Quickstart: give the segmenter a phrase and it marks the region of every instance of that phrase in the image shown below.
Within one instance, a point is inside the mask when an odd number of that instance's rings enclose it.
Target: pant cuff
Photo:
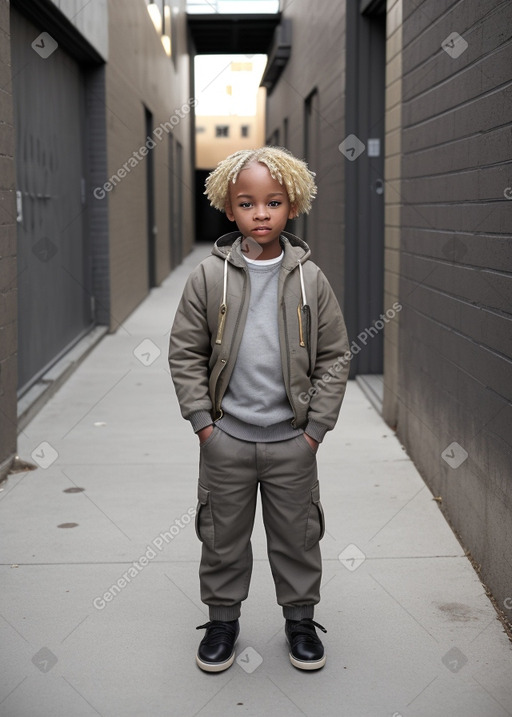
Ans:
[[[209,605],[209,620],[231,621],[235,620],[239,618],[241,614],[241,606],[239,602],[238,604],[231,606],[219,606]]]
[[[295,606],[291,605],[283,606],[283,615],[285,619],[296,620],[300,620],[304,618],[314,618],[314,604],[309,604],[307,605],[299,605]]]

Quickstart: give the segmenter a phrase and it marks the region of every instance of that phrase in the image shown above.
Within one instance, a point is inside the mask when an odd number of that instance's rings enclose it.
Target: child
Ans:
[[[317,189],[307,165],[280,147],[238,151],[220,163],[207,179],[205,192],[212,205],[237,224],[238,230],[217,239],[211,254],[189,276],[171,331],[169,358],[171,372],[182,414],[199,437],[200,453],[196,531],[203,547],[199,573],[202,601],[209,606],[209,622],[196,629],[207,628],[195,660],[203,671],[222,672],[233,664],[242,601],[247,598],[252,568],[251,538],[259,483],[268,554],[278,602],[282,606],[292,665],[312,671],[325,665],[324,648],[314,628],[326,629],[312,620],[318,602],[322,568],[319,542],[324,533],[324,518],[320,502],[315,453],[326,432],[335,426],[348,377],[348,342],[342,313],[328,281],[318,267],[308,260],[311,252],[304,241],[284,231],[287,220],[309,211]]]

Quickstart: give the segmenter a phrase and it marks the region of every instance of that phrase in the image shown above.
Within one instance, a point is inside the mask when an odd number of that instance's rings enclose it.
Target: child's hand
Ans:
[[[204,443],[206,441],[213,431],[213,424],[207,426],[196,433],[199,439],[200,444]]]
[[[304,433],[304,437],[311,447],[314,452],[317,452],[319,444],[320,443],[311,437],[306,433]]]

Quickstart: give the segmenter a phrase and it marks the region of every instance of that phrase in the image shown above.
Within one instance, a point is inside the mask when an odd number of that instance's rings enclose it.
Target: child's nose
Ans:
[[[264,218],[268,217],[268,208],[265,204],[263,205],[257,205],[255,208],[255,214],[256,218]]]

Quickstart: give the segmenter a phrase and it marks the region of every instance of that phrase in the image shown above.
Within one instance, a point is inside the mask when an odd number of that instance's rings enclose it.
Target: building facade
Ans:
[[[190,164],[192,95],[184,1],[102,0],[84,4],[73,0],[45,0],[39,3],[1,0],[2,113],[0,120],[2,203],[5,210],[2,218],[0,330],[3,338],[0,359],[0,394],[2,399],[0,461],[4,475],[15,452],[16,433],[57,386],[66,365],[89,349],[104,331],[115,331],[152,288],[158,285],[190,250],[193,240],[193,172]]]
[[[237,115],[196,115],[196,169],[210,171],[216,167],[219,162],[234,152],[259,147],[265,144],[265,89],[260,87],[257,94],[257,106],[255,114]]]
[[[314,258],[326,272],[344,308],[353,354],[351,376],[358,377],[406,448],[466,549],[470,551],[501,608],[511,617],[509,597],[512,572],[508,551],[512,529],[512,434],[511,425],[512,357],[511,332],[512,283],[511,198],[512,121],[510,80],[512,6],[501,0],[484,3],[415,3],[410,0],[323,0],[321,12],[312,13],[306,0],[283,1],[282,16],[292,24],[291,57],[273,87],[268,88],[267,139],[284,145],[306,159],[317,174],[319,193],[309,218],[297,227],[312,247]]]

